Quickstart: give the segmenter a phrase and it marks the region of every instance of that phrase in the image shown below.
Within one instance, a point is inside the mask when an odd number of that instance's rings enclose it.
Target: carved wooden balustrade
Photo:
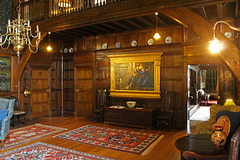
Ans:
[[[31,22],[41,21],[42,20],[55,17],[85,10],[92,8],[94,8],[104,6],[115,3],[121,2],[123,3],[119,3],[119,6],[145,1],[146,0],[30,0],[21,3],[21,14],[23,19],[27,20],[31,20]]]

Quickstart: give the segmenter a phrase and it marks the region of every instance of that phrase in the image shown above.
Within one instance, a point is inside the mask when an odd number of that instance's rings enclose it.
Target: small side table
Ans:
[[[19,111],[15,110],[13,113],[12,122],[12,126],[15,127],[15,125],[20,123],[25,124],[25,116],[26,112],[24,111]]]
[[[185,158],[183,156],[183,152],[186,151],[190,151],[196,153],[197,155],[204,156],[215,157],[217,158],[228,159],[228,149],[226,148],[223,149],[218,151],[214,149],[212,144],[211,141],[210,135],[204,134],[197,134],[195,135],[190,135],[179,138],[175,143],[176,148],[180,151],[181,155],[181,160],[185,160]]]

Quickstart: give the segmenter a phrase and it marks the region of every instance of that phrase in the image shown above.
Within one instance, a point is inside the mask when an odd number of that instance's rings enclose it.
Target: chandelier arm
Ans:
[[[0,45],[3,50],[7,50],[9,48],[10,44],[10,41],[5,49],[3,46],[3,45],[5,42]],[[6,41],[6,39],[4,40]]]
[[[7,35],[4,40],[4,41],[0,43],[1,46],[6,43],[7,40],[10,41],[8,39],[9,35]],[[10,42],[8,44],[8,46],[10,46]],[[4,36],[5,36],[5,35],[4,34]]]
[[[38,47],[39,43],[37,38],[36,42],[36,45],[33,45],[30,40],[29,38],[28,40],[29,45],[29,49],[32,53],[36,53],[38,51]],[[31,47],[35,48],[33,51],[31,48]],[[34,52],[34,50],[35,50],[35,51]]]
[[[8,29],[7,32],[5,34],[1,34],[0,32],[0,36],[3,36],[1,37],[8,35],[9,31],[8,33]]]
[[[31,46],[33,45],[29,45],[29,49],[32,53],[36,53],[38,51],[38,47],[34,47],[35,49],[35,51],[31,49]]]
[[[36,38],[39,36],[39,30],[36,35],[33,35],[31,30],[30,28],[30,33],[31,37]],[[36,32],[36,31],[35,30],[35,32]]]

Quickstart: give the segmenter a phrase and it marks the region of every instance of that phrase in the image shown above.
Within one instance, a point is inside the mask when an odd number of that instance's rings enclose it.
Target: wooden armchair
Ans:
[[[97,102],[96,106],[93,111],[93,120],[94,120],[98,121],[103,122],[104,116],[104,108],[106,105],[106,89],[98,89],[97,94]]]
[[[166,91],[163,96],[163,106],[160,110],[159,115],[157,117],[157,124],[158,128],[160,126],[168,126],[166,127],[171,128],[172,122],[173,111],[172,107],[173,109],[173,104],[174,96],[172,92],[168,91]]]

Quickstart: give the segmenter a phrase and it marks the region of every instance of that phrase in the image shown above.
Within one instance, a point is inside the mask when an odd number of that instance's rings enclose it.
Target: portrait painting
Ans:
[[[151,53],[146,54],[140,53],[142,54],[129,54],[109,56],[110,60],[111,70],[111,83],[110,96],[120,97],[151,98],[160,98],[160,69],[161,57],[162,53]]]

